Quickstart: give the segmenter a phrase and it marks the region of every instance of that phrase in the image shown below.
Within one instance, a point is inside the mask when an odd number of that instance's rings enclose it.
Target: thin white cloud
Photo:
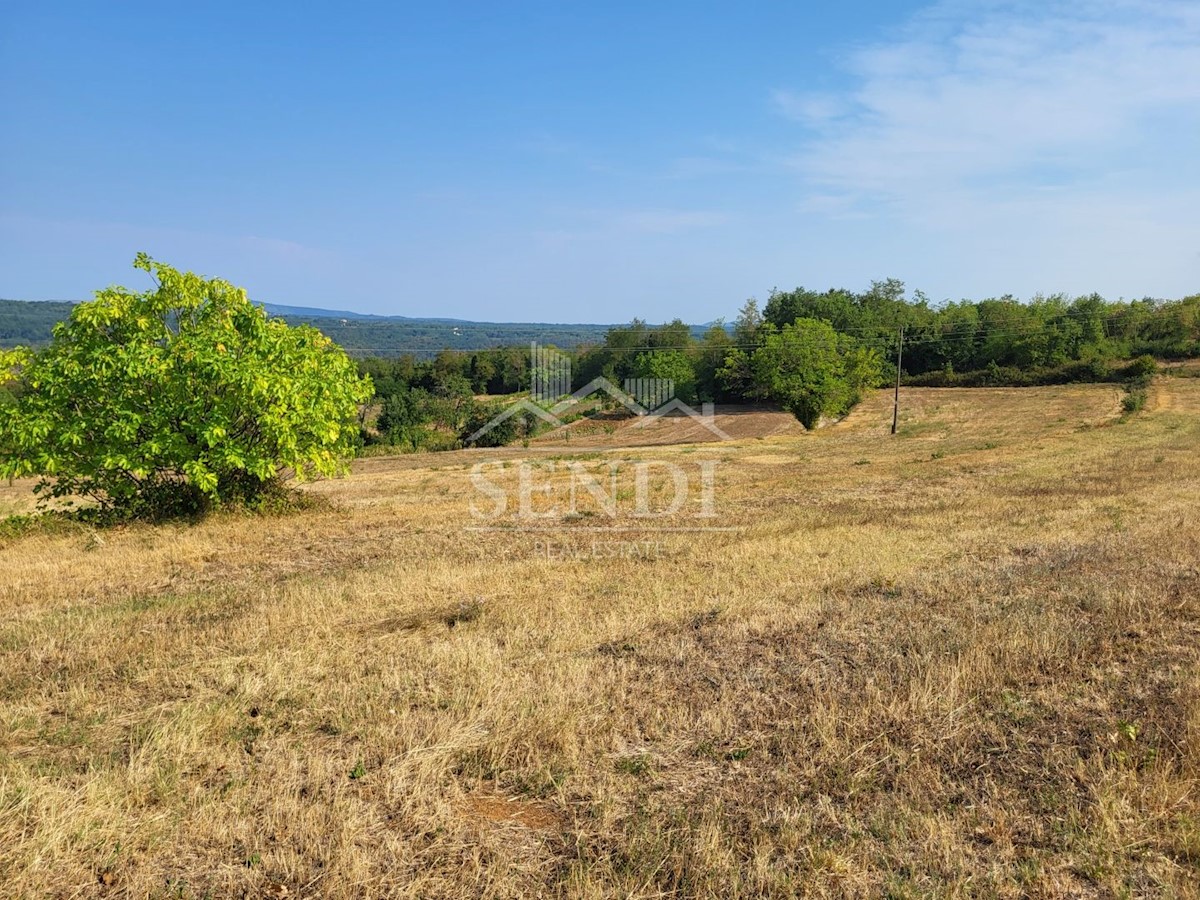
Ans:
[[[854,108],[847,99],[832,93],[776,89],[771,92],[770,101],[774,109],[783,116],[813,127],[825,126],[853,112]]]
[[[1139,148],[1154,141],[1154,120],[1179,115],[1196,121],[1200,103],[1200,20],[1193,7],[1170,3],[1046,5],[1031,19],[1019,4],[956,4],[939,6],[912,24],[900,39],[859,49],[847,61],[855,87],[840,96],[775,92],[776,105],[818,130],[818,137],[793,162],[815,184],[876,199],[915,199],[929,191],[970,189],[972,179],[1011,176],[1023,180],[1031,168],[1047,167],[1074,177],[1109,170],[1116,159],[1136,159]]]
[[[1077,279],[1090,256],[1098,279],[1127,286],[1144,266],[1147,285],[1180,285],[1197,275],[1193,254],[1182,251],[1200,241],[1193,211],[1200,188],[1200,3],[1138,0],[1033,3],[953,0],[929,7],[889,40],[853,48],[843,59],[847,88],[832,95],[780,87],[769,97],[776,111],[804,125],[790,163],[808,189],[804,212],[848,220],[866,215],[949,235],[956,252],[969,255],[1003,243],[1032,277]],[[1111,258],[1096,260],[1095,256],[1120,252],[1121,271]]]

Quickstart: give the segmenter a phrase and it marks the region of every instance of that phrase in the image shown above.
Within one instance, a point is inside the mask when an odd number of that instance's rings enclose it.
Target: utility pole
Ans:
[[[904,336],[904,326],[902,325],[899,330],[898,337],[898,344],[894,401],[893,420],[891,430],[892,435],[897,434],[899,405],[899,397],[901,374],[901,366]]]

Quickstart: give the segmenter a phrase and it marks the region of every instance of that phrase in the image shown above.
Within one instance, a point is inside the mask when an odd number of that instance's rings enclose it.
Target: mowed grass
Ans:
[[[197,525],[39,531],[0,541],[0,883],[6,896],[253,897],[1072,896],[1195,896],[1200,861],[1200,513],[1200,380],[1160,379],[1144,412],[1121,421],[1119,391],[1107,386],[998,390],[905,390],[900,435],[890,437],[890,396],[881,391],[840,424],[813,434],[682,447],[540,452],[522,449],[363,460],[352,477],[308,488],[328,502],[282,518],[217,516]],[[695,488],[676,515],[650,521],[631,516],[634,462],[677,463],[690,477],[712,462],[715,518],[698,519]],[[511,488],[526,456],[557,467],[537,472],[536,511],[561,508],[528,532],[511,513],[481,524],[470,508],[492,506],[470,481],[471,465],[487,459],[492,483]],[[601,479],[618,466],[618,518],[581,497],[574,516],[564,512],[569,462]],[[669,495],[662,465],[650,485],[660,508]],[[25,508],[20,484],[0,494],[9,510]]]

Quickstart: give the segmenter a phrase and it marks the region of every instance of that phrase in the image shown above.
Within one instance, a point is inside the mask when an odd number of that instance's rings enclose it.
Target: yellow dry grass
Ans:
[[[1120,422],[1118,391],[1102,386],[1008,390],[906,390],[901,434],[889,437],[890,396],[874,395],[841,424],[812,434],[683,447],[593,448],[568,460],[521,448],[363,461],[350,478],[309,487],[329,503],[283,518],[217,516],[199,524],[35,532],[0,542],[0,881],[5,896],[201,897],[836,896],[1194,896],[1200,855],[1200,472],[1200,379],[1161,379],[1144,413]],[[554,462],[560,499],[568,461],[599,477],[619,464],[621,517],[586,508],[521,529],[509,516],[473,532],[471,465],[488,459],[493,482],[515,479],[523,456]],[[627,514],[634,460],[715,465],[715,519],[693,519],[694,502],[653,527],[721,527],[720,531],[655,531]],[[0,491],[0,512],[25,509],[24,484]]]

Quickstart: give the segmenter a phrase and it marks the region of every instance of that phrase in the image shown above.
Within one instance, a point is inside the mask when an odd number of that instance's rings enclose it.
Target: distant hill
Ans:
[[[610,325],[596,324],[565,325],[534,323],[486,323],[447,319],[429,319],[394,317],[366,317],[352,318],[289,314],[282,317],[292,324],[309,324],[319,329],[353,356],[369,356],[428,355],[444,349],[470,350],[504,346],[524,345],[534,341],[568,349],[591,343],[602,343]]]
[[[291,316],[304,317],[360,319],[394,318],[386,316],[380,316],[343,310],[335,310],[275,304],[269,303],[259,304],[264,306],[271,315],[287,317]]]
[[[48,341],[54,324],[66,318],[74,304],[67,301],[42,301],[38,302],[18,301],[0,299],[0,347],[10,347],[16,345],[41,345]]]
[[[527,344],[533,341],[569,349],[582,345],[602,342],[610,324],[491,323],[443,318],[413,318],[401,316],[381,316],[343,311],[263,303],[269,313],[280,316],[292,324],[309,324],[319,329],[354,356],[428,355],[444,349],[466,350]],[[53,324],[68,316],[73,302],[0,300],[0,347],[21,344],[39,346],[49,341]],[[700,335],[705,326],[693,326],[693,333]]]

